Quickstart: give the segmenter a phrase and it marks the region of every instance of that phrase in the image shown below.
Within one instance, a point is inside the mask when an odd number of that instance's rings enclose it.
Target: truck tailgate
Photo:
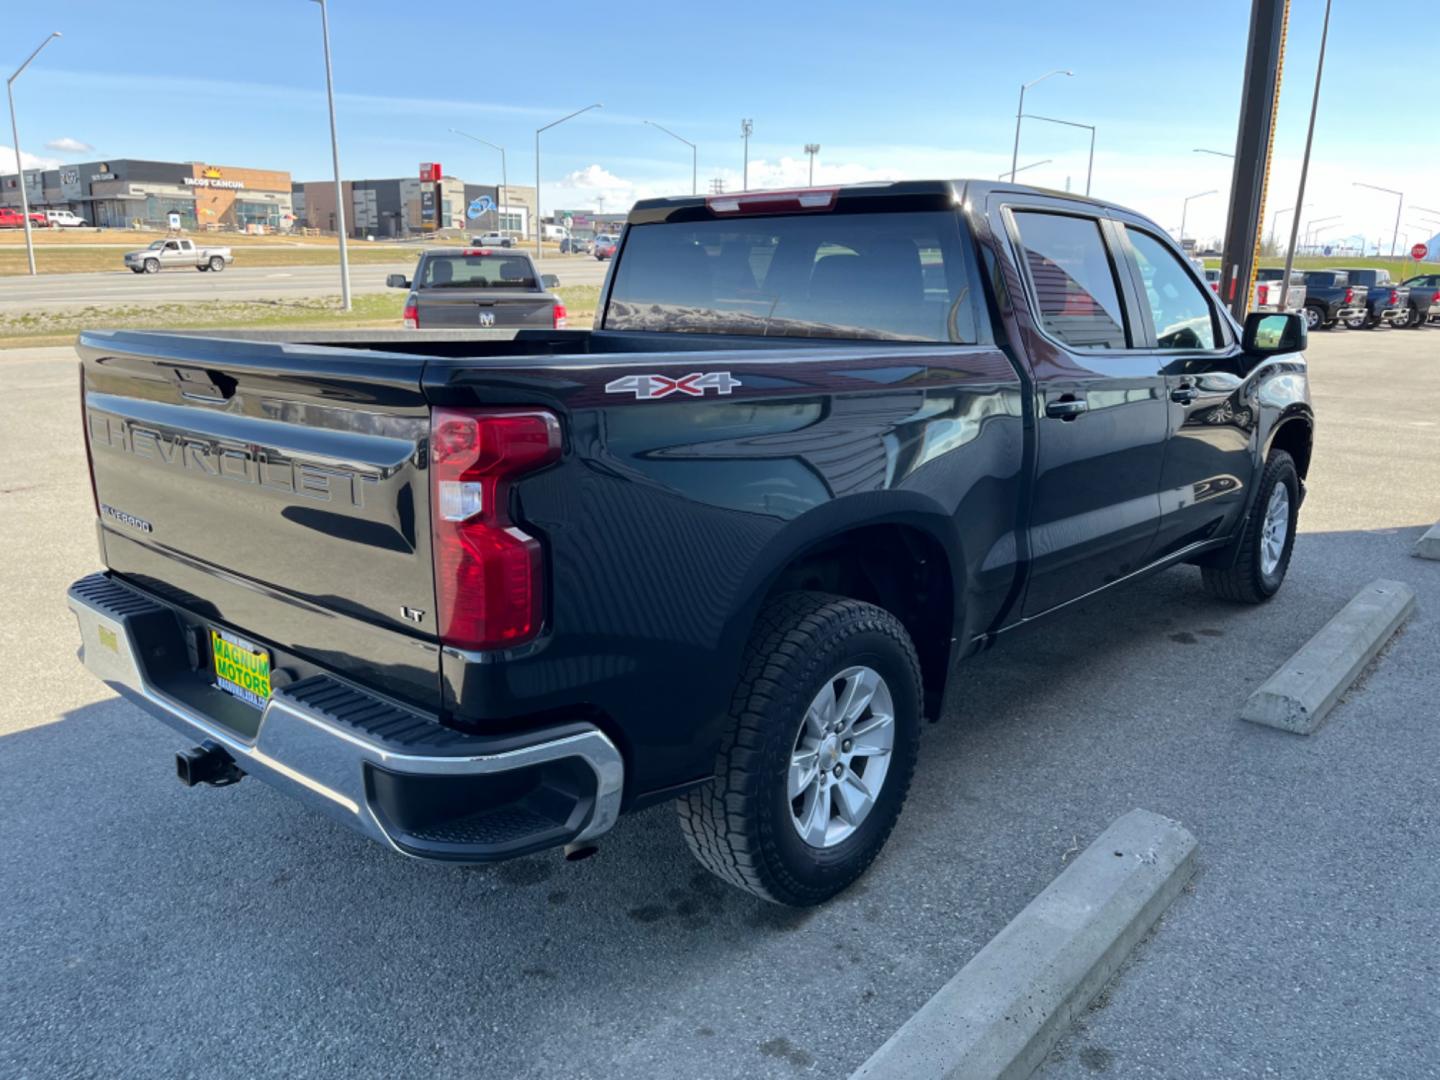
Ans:
[[[420,360],[313,347],[152,334],[88,333],[81,340],[83,402],[106,562],[111,568],[160,597],[255,640],[369,683],[383,672],[388,691],[432,707],[439,699],[426,452],[430,414],[420,387]]]
[[[553,324],[553,299],[543,292],[487,289],[427,289],[417,293],[418,325],[424,329],[447,328],[468,329],[529,327],[550,328]]]

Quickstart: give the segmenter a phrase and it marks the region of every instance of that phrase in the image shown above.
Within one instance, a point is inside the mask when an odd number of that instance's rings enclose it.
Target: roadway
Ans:
[[[119,307],[165,303],[299,299],[339,294],[338,266],[251,267],[234,265],[221,274],[174,270],[155,275],[137,275],[121,268],[114,271],[0,277],[0,316],[88,307]],[[563,285],[600,284],[607,265],[587,256],[549,256],[540,263],[542,272],[558,274]],[[392,263],[351,265],[352,291],[356,294],[384,292],[386,274],[412,272],[414,260],[402,260]]]

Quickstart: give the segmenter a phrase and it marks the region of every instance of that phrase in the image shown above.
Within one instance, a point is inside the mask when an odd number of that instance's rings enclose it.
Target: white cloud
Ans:
[[[63,137],[49,141],[45,145],[46,149],[58,152],[76,154],[90,152],[94,150],[93,146],[80,140],[70,137]]]
[[[57,158],[36,155],[22,150],[21,155],[21,165],[23,169],[51,169],[56,168],[63,163]],[[15,153],[13,147],[5,145],[0,145],[0,175],[15,175]]]

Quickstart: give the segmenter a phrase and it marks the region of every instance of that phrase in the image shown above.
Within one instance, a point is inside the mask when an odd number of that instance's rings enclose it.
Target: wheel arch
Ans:
[[[894,614],[906,628],[920,657],[926,715],[938,716],[965,613],[966,562],[954,519],[923,496],[893,491],[884,493],[882,513],[869,496],[825,505],[793,521],[772,540],[756,564],[764,569],[753,575],[742,592],[746,597],[726,632],[737,661],[766,602],[781,593],[800,590],[824,592],[872,603]]]

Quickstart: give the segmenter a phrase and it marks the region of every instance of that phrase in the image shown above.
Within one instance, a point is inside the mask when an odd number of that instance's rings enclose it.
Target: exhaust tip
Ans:
[[[563,858],[568,862],[579,862],[587,859],[598,853],[598,845],[590,842],[572,842],[565,845],[563,849]]]

